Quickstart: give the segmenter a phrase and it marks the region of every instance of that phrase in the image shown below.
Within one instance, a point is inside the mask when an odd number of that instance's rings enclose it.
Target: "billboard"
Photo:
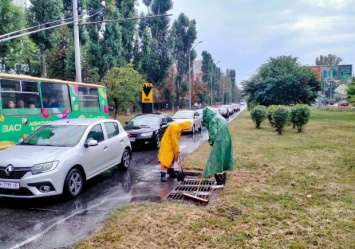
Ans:
[[[346,81],[351,79],[352,75],[352,65],[339,65],[339,75],[341,79],[341,80],[345,80]]]
[[[344,81],[346,82],[351,80],[352,76],[352,65],[337,65],[335,66],[320,66],[320,72],[321,70],[320,77],[321,75],[321,80],[325,81],[332,80],[340,81]]]

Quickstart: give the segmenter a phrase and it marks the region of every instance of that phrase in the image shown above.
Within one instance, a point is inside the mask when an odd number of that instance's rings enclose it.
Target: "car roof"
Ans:
[[[74,118],[72,119],[65,119],[53,121],[51,122],[45,124],[47,125],[89,125],[97,121],[117,121],[112,119],[98,118]]]
[[[134,116],[133,119],[134,117],[145,116],[154,116],[169,115],[167,114],[156,112],[154,113],[141,113]]]
[[[196,112],[193,110],[178,110],[180,111],[176,111],[179,112]]]

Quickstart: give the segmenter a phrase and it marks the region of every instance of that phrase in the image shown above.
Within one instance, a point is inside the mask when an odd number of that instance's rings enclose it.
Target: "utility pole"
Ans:
[[[74,32],[74,43],[75,59],[76,82],[82,82],[81,66],[80,53],[79,35],[79,31],[78,12],[78,7],[77,0],[73,0],[73,16],[74,22],[73,26]]]

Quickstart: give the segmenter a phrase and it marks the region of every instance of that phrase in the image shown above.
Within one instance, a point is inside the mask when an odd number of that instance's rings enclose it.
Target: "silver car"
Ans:
[[[174,121],[179,122],[190,121],[191,125],[189,130],[185,130],[182,132],[190,132],[195,133],[196,129],[197,130],[201,131],[202,127],[202,117],[197,111],[189,110],[182,110],[178,111],[174,114],[173,119]]]
[[[1,151],[0,152],[0,196],[26,198],[32,198],[58,195],[64,193],[71,197],[75,197],[79,195],[83,188],[85,181],[114,166],[118,165],[125,170],[129,167],[131,158],[131,146],[128,135],[119,122],[115,120],[105,119],[65,119],[48,123],[44,125],[31,134],[19,144]]]

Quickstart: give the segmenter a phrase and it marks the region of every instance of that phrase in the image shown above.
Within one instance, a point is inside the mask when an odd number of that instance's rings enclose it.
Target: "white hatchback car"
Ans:
[[[65,119],[47,123],[35,131],[19,144],[1,151],[0,152],[0,196],[8,197],[31,198],[50,196],[64,193],[71,197],[76,197],[82,191],[85,181],[114,166],[119,165],[124,169],[129,168],[131,157],[131,146],[128,135],[119,122],[115,120],[105,119]]]
[[[189,121],[191,122],[191,126],[189,130],[185,130],[188,132],[192,132],[193,133],[198,129],[200,132],[202,128],[202,117],[197,111],[189,110],[180,110],[175,113],[173,117],[173,120],[178,122]]]

